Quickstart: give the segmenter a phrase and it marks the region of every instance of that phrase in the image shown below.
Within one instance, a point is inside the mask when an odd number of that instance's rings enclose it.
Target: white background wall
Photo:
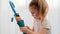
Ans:
[[[13,13],[10,7],[8,1],[10,0],[0,0],[0,34],[22,34],[22,32],[20,32],[18,25],[17,26],[15,19],[14,22],[12,22],[10,21],[12,16],[13,17],[14,17],[13,14]],[[49,11],[47,17],[47,18],[50,22],[52,27],[51,26],[52,31],[51,29],[52,34],[59,34],[60,32],[60,0],[47,0],[47,2],[49,6]],[[21,15],[22,19],[24,19],[25,25],[29,26],[31,29],[33,25],[33,18],[29,12],[28,7],[28,5],[31,0],[12,0],[14,3],[16,7],[17,12]]]

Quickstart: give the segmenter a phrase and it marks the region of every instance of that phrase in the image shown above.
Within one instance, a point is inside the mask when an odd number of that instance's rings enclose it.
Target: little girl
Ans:
[[[20,27],[20,29],[21,31],[26,33],[29,34],[51,34],[50,31],[50,27],[49,22],[45,19],[47,18],[45,18],[47,14],[48,6],[45,0],[32,0],[29,6],[29,9],[31,13],[35,20],[34,21],[33,29],[31,29],[27,26],[23,27]]]

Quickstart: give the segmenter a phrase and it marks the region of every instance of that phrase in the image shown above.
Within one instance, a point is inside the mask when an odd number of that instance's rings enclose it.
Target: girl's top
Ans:
[[[45,34],[51,34],[51,31],[49,30],[51,30],[49,22],[46,20],[45,19],[42,24],[41,21],[37,20],[36,20],[34,22],[33,28],[34,26],[34,32],[38,32],[41,28],[47,29],[49,31]]]

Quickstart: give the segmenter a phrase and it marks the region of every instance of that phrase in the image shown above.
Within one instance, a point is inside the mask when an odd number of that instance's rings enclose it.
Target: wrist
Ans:
[[[26,32],[26,33],[31,34],[35,33],[31,30],[27,29]]]

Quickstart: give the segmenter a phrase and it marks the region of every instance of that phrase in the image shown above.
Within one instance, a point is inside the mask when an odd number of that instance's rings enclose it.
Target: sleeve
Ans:
[[[50,30],[51,29],[50,22],[49,23],[46,19],[42,24],[42,28]]]

